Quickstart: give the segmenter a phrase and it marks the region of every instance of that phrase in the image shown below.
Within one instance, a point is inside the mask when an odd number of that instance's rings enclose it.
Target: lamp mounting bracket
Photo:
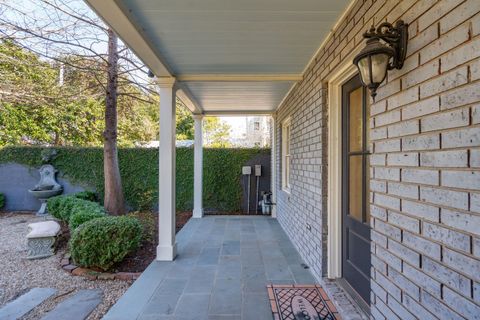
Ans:
[[[376,29],[373,25],[368,31],[366,31],[363,35],[364,38],[369,39],[380,39],[387,43],[391,47],[393,48],[395,53],[393,57],[393,61],[391,61],[388,67],[389,70],[396,68],[397,69],[402,69],[403,65],[406,55],[408,36],[408,24],[403,21],[404,20],[400,20],[395,23],[395,27],[391,23],[385,22],[381,23]]]

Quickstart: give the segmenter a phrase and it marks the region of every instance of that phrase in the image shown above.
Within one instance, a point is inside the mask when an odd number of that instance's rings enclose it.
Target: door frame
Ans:
[[[346,63],[339,67],[333,75],[327,79],[328,83],[328,177],[327,218],[327,277],[331,279],[342,278],[342,273],[342,188],[342,125],[342,85],[349,80],[358,72],[356,67],[349,58],[345,58]]]

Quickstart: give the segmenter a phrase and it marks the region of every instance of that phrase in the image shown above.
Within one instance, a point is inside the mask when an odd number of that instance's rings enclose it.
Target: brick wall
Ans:
[[[372,148],[371,164],[372,288],[371,314],[374,319],[463,319],[480,319],[480,35],[480,0],[369,1],[356,2],[321,50],[305,74],[305,79],[295,87],[275,115],[276,121],[277,165],[280,170],[281,120],[292,116],[292,153],[293,163],[291,196],[278,192],[278,219],[318,278],[325,274],[326,250],[326,144],[327,112],[325,80],[335,67],[346,63],[345,58],[352,50],[364,44],[362,33],[372,24],[402,19],[409,24],[408,57],[402,70],[390,71],[372,106],[370,119]],[[276,185],[280,191],[280,173]],[[305,228],[311,223],[311,231]]]

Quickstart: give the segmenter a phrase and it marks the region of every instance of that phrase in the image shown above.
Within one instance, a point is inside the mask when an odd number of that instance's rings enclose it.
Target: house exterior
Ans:
[[[150,1],[105,1],[87,0],[90,4],[144,60],[158,77],[161,99],[160,149],[160,170],[174,173],[173,152],[172,97],[175,80],[178,86],[176,92],[197,115],[196,129],[201,131],[201,114],[269,114],[274,121],[272,148],[275,211],[273,217],[277,219],[319,282],[334,278],[373,319],[480,319],[480,2],[476,0],[357,0],[349,2],[335,1],[238,1],[233,5],[208,0],[194,19],[184,7],[188,1],[176,1],[178,7],[170,8],[163,0],[156,5]],[[163,9],[171,15],[167,20],[192,18],[194,22],[209,20],[209,11],[218,13],[216,23],[224,22],[222,11],[234,27],[239,13],[251,10],[248,22],[258,28],[263,14],[273,19],[281,17],[294,34],[282,29],[281,24],[262,26],[268,29],[275,51],[262,46],[262,54],[273,54],[265,58],[249,57],[251,63],[224,67],[233,60],[243,61],[244,46],[235,47],[239,55],[215,46],[217,63],[176,50],[176,46],[188,46],[187,37],[169,38],[167,25],[144,22],[162,16]],[[408,45],[405,63],[401,69],[390,70],[378,90],[374,101],[361,82],[352,60],[365,45],[364,31],[385,21],[393,23],[401,19],[408,24]],[[160,232],[159,261],[175,258],[174,211],[174,179],[165,175],[160,182]],[[201,190],[201,134],[196,139],[195,217],[202,217]],[[306,25],[292,23],[292,8],[303,12]],[[290,60],[305,66],[301,72],[288,68]],[[192,61],[197,61],[195,74],[185,74]],[[232,28],[231,36],[243,41],[245,36]],[[245,90],[255,94],[239,104]],[[305,48],[320,39],[315,52]],[[195,42],[189,49],[201,53],[201,46]],[[305,53],[302,48],[312,53],[311,59],[300,59]],[[287,38],[275,38],[279,29]],[[228,99],[215,100],[223,92]],[[165,37],[163,42],[153,36],[161,34]],[[262,42],[252,41],[252,50]],[[260,37],[265,29],[252,28],[257,31]],[[170,61],[169,68],[159,62]]]

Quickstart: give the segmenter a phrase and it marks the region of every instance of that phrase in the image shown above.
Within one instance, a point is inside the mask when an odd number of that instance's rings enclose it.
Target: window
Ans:
[[[289,117],[288,119],[283,122],[282,127],[282,151],[281,149],[282,155],[282,189],[285,191],[290,192],[290,183],[291,161],[291,121]]]

